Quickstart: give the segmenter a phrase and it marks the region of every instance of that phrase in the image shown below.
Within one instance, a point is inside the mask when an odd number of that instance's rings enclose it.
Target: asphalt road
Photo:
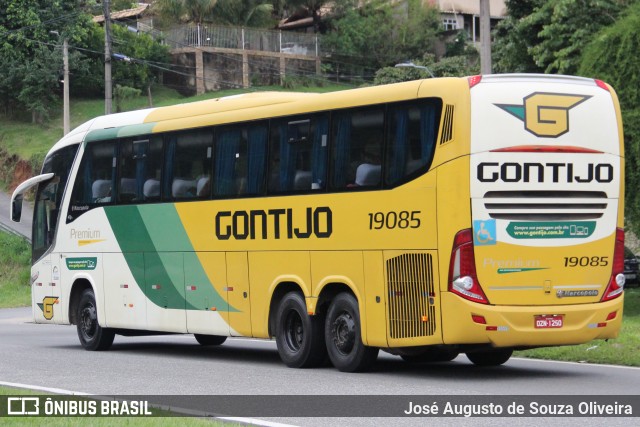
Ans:
[[[288,395],[338,395],[349,396],[372,395],[407,396],[447,396],[536,395],[540,396],[561,395],[575,396],[594,395],[638,395],[640,388],[640,369],[571,363],[535,361],[514,358],[501,367],[483,369],[473,366],[463,355],[446,364],[416,365],[405,364],[399,357],[381,353],[374,371],[364,374],[343,374],[330,367],[310,370],[289,369],[279,359],[274,342],[246,339],[230,339],[222,346],[215,348],[200,347],[192,336],[182,335],[128,338],[117,336],[111,350],[104,352],[87,352],[80,348],[74,326],[32,325],[30,309],[0,309],[0,381],[56,388],[77,392],[109,396],[116,395],[251,395],[267,396]],[[539,424],[560,425],[603,425],[601,418],[529,418],[439,418],[438,425],[505,425],[511,426]],[[281,416],[276,418],[259,418],[268,421],[303,426],[364,425],[426,425],[428,420],[417,418],[295,418]],[[607,420],[606,425],[638,425],[639,418],[614,418]],[[375,404],[364,397],[355,403],[361,406]]]

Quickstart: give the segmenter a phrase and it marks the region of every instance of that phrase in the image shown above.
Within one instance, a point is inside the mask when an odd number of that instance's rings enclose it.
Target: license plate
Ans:
[[[556,328],[563,328],[563,315],[536,315],[534,319],[534,324],[535,328],[541,329]]]

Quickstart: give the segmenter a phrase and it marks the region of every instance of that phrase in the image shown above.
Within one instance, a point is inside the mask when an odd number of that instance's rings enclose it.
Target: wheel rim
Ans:
[[[289,348],[294,351],[299,351],[301,347],[304,340],[304,329],[301,316],[296,311],[292,310],[287,314],[285,321],[285,337],[286,343]]]
[[[349,312],[343,312],[337,316],[332,325],[331,331],[335,347],[342,355],[347,355],[351,352],[355,345],[356,329],[355,321]]]
[[[87,340],[91,340],[95,335],[97,328],[97,319],[95,306],[91,303],[87,303],[81,311],[80,316],[80,329],[84,338]]]

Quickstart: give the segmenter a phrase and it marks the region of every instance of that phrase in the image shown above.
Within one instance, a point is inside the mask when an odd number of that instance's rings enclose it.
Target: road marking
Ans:
[[[541,359],[518,357],[513,357],[509,360],[530,361],[548,363],[555,363],[568,364],[580,366],[585,366],[604,367],[620,369],[627,369],[640,370],[640,367],[629,366],[617,365],[601,364],[582,362],[562,361]]]
[[[10,387],[27,389],[41,391],[57,394],[74,395],[79,395],[86,396],[91,395],[87,393],[68,390],[56,388],[46,387],[17,383],[8,382],[0,381],[0,385]]]
[[[17,383],[0,381],[0,386],[3,386],[40,391],[57,394],[83,396],[94,396],[99,399],[102,396],[82,392],[56,388]],[[253,425],[263,427],[297,427],[293,425],[274,422],[252,418],[236,417],[220,417],[214,416],[209,418],[213,418],[225,421],[230,421],[249,425]],[[160,405],[161,409],[169,409],[175,412],[190,414],[197,416],[207,415],[203,412],[172,407],[168,408],[164,405]],[[153,406],[153,402],[149,403]]]

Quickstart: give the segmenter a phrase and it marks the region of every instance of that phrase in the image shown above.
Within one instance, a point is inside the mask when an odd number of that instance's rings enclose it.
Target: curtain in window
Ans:
[[[334,187],[341,188],[346,187],[347,173],[349,169],[351,144],[351,115],[345,115],[337,119],[337,132],[335,142],[334,178],[333,183]]]
[[[117,186],[117,169],[115,166],[117,163],[117,146],[115,142],[110,144],[111,146],[111,157],[104,160],[110,162],[111,168],[111,192],[113,193]],[[110,202],[114,200],[114,194],[111,194]]]
[[[265,173],[267,152],[266,147],[268,134],[266,126],[251,126],[248,131],[248,163],[247,192],[250,194],[258,194],[262,193]]]
[[[320,188],[324,188],[324,184],[326,179],[327,159],[328,117],[320,117],[316,120],[315,127],[315,132],[313,141],[311,165],[312,169],[312,183],[317,184]]]
[[[78,200],[75,202],[82,203],[89,203],[93,202],[92,186],[95,178],[93,173],[94,151],[92,148],[87,147],[86,150],[90,152],[84,154],[86,161],[84,164],[83,177],[84,184],[83,189],[83,193],[80,195],[78,195]]]
[[[214,193],[219,196],[230,195],[235,194],[235,171],[236,155],[238,152],[241,135],[239,128],[220,132],[216,145]]]
[[[143,196],[143,188],[146,176],[146,163],[149,158],[150,157],[146,154],[148,142],[139,142],[134,144],[133,145],[133,152],[134,158],[136,162],[136,170],[135,174],[136,180],[136,200],[142,200]]]
[[[289,128],[288,122],[283,122],[280,125],[280,173],[279,179],[280,191],[289,191],[293,189],[296,166],[295,162],[296,160],[298,148],[297,144],[298,136],[298,131],[297,127],[293,127]]]
[[[176,158],[176,146],[177,138],[174,136],[169,136],[167,142],[166,154],[165,161],[165,169],[163,187],[163,194],[167,197],[172,197],[172,185],[174,177],[174,173]]]
[[[400,109],[395,112],[395,137],[391,161],[389,165],[390,168],[389,175],[391,183],[397,182],[403,178],[405,174],[405,169],[407,160],[408,142],[408,137],[409,117],[408,110],[404,109]]]
[[[436,133],[435,130],[435,123],[436,109],[432,106],[426,106],[421,108],[420,117],[420,130],[421,152],[421,158],[423,162],[423,166],[430,164],[435,146]]]

